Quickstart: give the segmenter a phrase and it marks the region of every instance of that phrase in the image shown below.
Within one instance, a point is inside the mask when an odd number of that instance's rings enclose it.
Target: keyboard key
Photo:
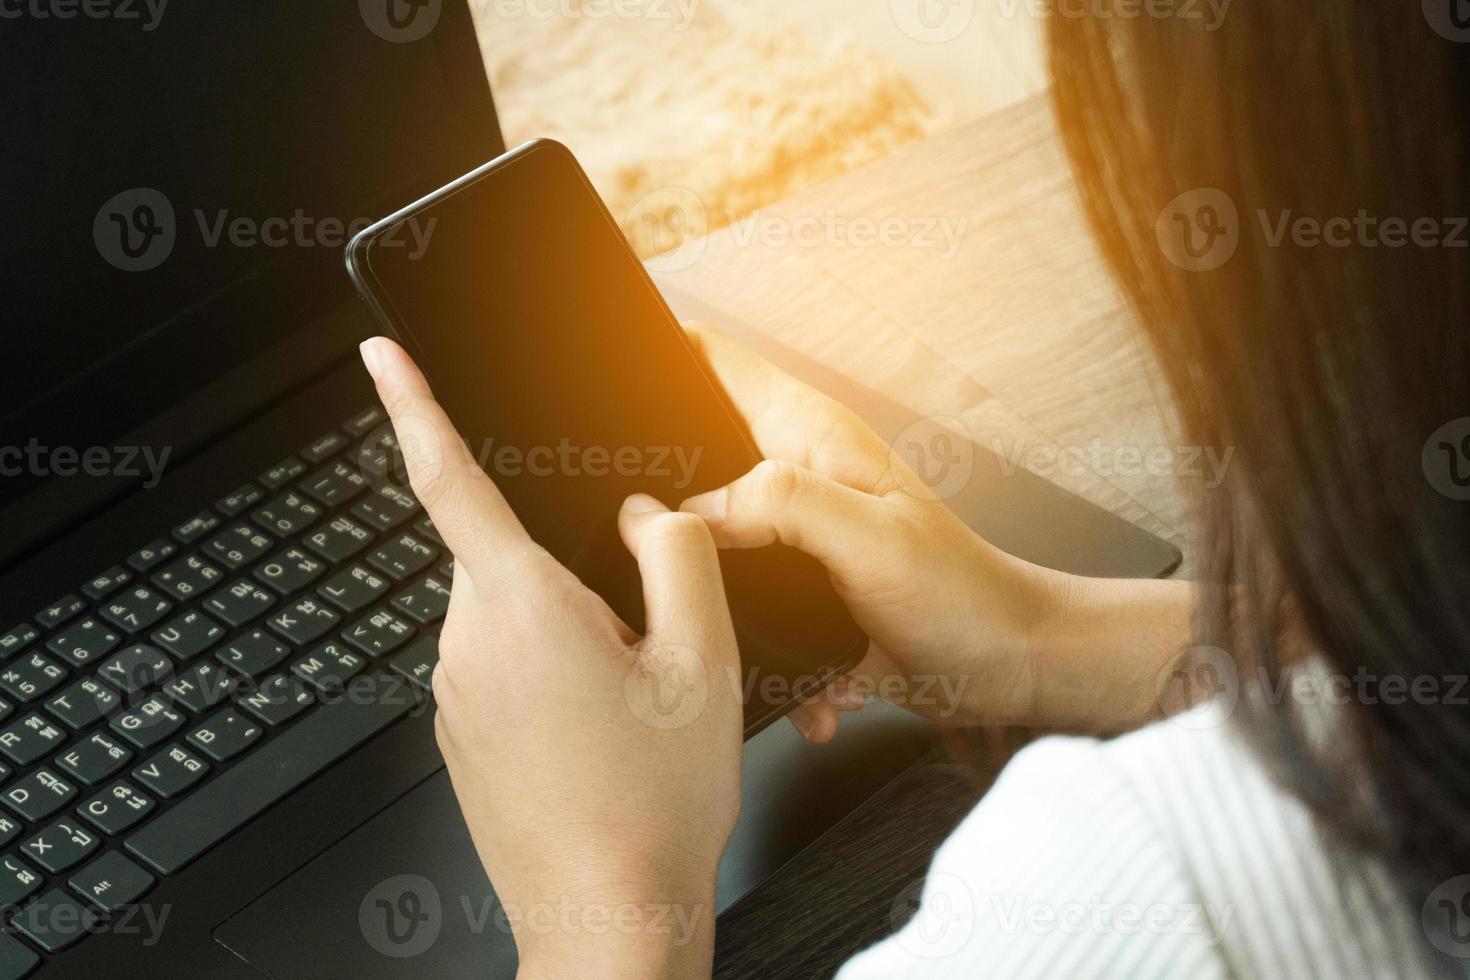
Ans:
[[[59,887],[47,891],[15,915],[12,921],[13,926],[47,952],[56,953],[71,946],[93,931],[103,914],[89,905],[85,905]]]
[[[172,609],[171,601],[146,587],[140,586],[128,590],[116,597],[101,609],[102,618],[129,633],[139,632],[155,625]]]
[[[68,594],[52,603],[36,614],[35,620],[43,629],[52,630],[80,614],[86,609],[87,604],[85,600],[73,594]]]
[[[344,516],[339,516],[303,539],[306,546],[332,564],[341,563],[364,549],[372,542],[374,534]]]
[[[257,629],[234,640],[216,653],[216,659],[233,670],[247,677],[253,677],[266,673],[282,662],[291,653],[288,647],[262,630]]]
[[[167,539],[160,538],[141,548],[127,559],[128,565],[138,572],[147,572],[160,563],[173,557],[178,553],[178,545]]]
[[[374,429],[387,422],[387,415],[380,407],[374,406],[363,410],[343,424],[342,429],[346,434],[355,439],[361,439]]]
[[[176,658],[187,661],[199,655],[221,640],[227,630],[201,612],[191,611],[173,619],[150,635],[151,640]]]
[[[208,554],[231,570],[238,570],[264,556],[275,541],[270,535],[247,524],[238,524],[229,528],[209,542],[204,549]]]
[[[96,732],[72,746],[53,760],[59,770],[89,786],[96,785],[115,773],[130,761],[133,753],[123,744],[104,732]]]
[[[43,876],[33,868],[13,854],[7,854],[0,861],[0,908],[13,909],[20,902],[40,889],[44,881]]]
[[[409,534],[401,534],[384,544],[369,556],[369,563],[398,581],[404,581],[428,567],[438,556],[438,550]]]
[[[264,492],[258,487],[251,483],[247,483],[216,502],[215,508],[226,517],[234,517],[257,504],[264,499]]]
[[[306,471],[306,464],[297,458],[292,456],[278,463],[267,470],[258,477],[258,482],[268,490],[277,490],[302,476]]]
[[[210,661],[203,661],[177,676],[163,687],[163,691],[177,703],[183,705],[187,710],[197,713],[204,712],[220,703],[235,690],[235,679],[220,666]]]
[[[356,447],[352,460],[379,485],[390,483],[400,486],[406,486],[408,482],[400,446],[393,427],[384,427],[374,431]]]
[[[187,739],[194,747],[216,762],[226,762],[238,755],[257,742],[264,733],[264,729],[254,720],[249,720],[232,710],[227,709],[219,712],[202,722],[188,734]]]
[[[391,660],[389,666],[395,672],[401,675],[425,692],[431,691],[431,680],[433,671],[438,661],[438,637],[432,634],[424,634]]]
[[[177,731],[184,723],[184,716],[161,695],[153,695],[134,709],[119,715],[109,724],[112,729],[138,748],[146,750],[158,744]]]
[[[219,527],[221,522],[220,518],[208,511],[203,511],[181,524],[173,530],[172,535],[179,543],[187,545],[193,543]]]
[[[0,795],[0,801],[27,821],[38,822],[48,818],[76,795],[77,791],[73,784],[44,767],[20,778]]]
[[[40,962],[39,955],[10,935],[0,934],[0,976],[10,980],[23,977],[30,973]]]
[[[98,848],[100,842],[96,835],[70,820],[62,820],[54,823],[39,831],[21,846],[20,851],[26,858],[53,874],[62,872],[76,865]]]
[[[175,798],[199,781],[209,770],[209,764],[179,745],[174,744],[154,756],[144,765],[134,770],[133,777],[147,789],[166,799]]]
[[[42,654],[32,653],[12,661],[0,673],[0,689],[18,701],[28,702],[42,696],[63,683],[67,675],[66,670]]]
[[[432,518],[426,516],[415,522],[413,526],[417,532],[436,546],[442,548],[447,546],[433,523]]]
[[[310,595],[297,600],[284,610],[273,616],[267,622],[267,626],[296,646],[304,646],[330,632],[340,623],[341,617],[322,600]]]
[[[40,631],[30,624],[22,623],[0,636],[0,658],[10,658],[40,638]]]
[[[121,566],[114,566],[87,582],[82,587],[83,594],[94,601],[100,601],[132,581],[133,574]]]
[[[331,431],[318,438],[300,452],[300,456],[310,463],[318,464],[331,457],[349,445],[349,439],[339,431]]]
[[[181,601],[185,601],[208,590],[221,582],[224,574],[220,569],[196,555],[186,555],[162,567],[152,578],[153,583],[166,593]]]
[[[121,637],[93,617],[88,617],[67,628],[48,642],[47,649],[72,666],[82,667],[112,650],[121,642]]]
[[[252,520],[259,526],[281,537],[289,537],[304,530],[322,516],[321,508],[301,494],[293,491],[279,495],[253,513]]]
[[[150,890],[155,881],[153,876],[117,851],[109,851],[70,876],[68,883],[73,891],[105,912],[115,912],[135,903]]]
[[[422,580],[392,600],[392,606],[407,616],[424,625],[438,621],[447,614],[451,589],[432,576]]]
[[[122,703],[120,695],[109,686],[92,677],[84,677],[73,682],[45,703],[46,711],[74,730],[83,729],[119,708]]]
[[[382,533],[393,529],[412,518],[419,510],[418,500],[409,491],[395,487],[385,486],[370,494],[353,506],[352,513]]]
[[[124,649],[106,660],[98,668],[97,677],[113,686],[125,694],[133,694],[151,688],[172,674],[172,661],[160,650],[152,646],[137,644]]]
[[[367,488],[366,480],[360,472],[345,463],[338,461],[314,473],[299,484],[313,499],[328,507],[335,507],[353,499]]]
[[[161,874],[173,874],[241,826],[407,713],[412,703],[400,697],[371,698],[355,696],[324,704],[296,725],[280,733],[134,834],[126,843],[126,849]]]
[[[250,580],[241,578],[213,594],[205,603],[206,610],[232,627],[241,626],[269,610],[275,601],[275,596]]]
[[[413,636],[416,628],[384,608],[356,622],[343,631],[342,638],[352,646],[373,657],[380,657],[399,648]]]
[[[298,680],[283,674],[277,674],[266,679],[254,690],[242,691],[236,695],[235,702],[247,712],[266,724],[275,727],[283,725],[313,705],[314,698],[310,690]]]
[[[372,572],[359,564],[340,572],[329,579],[318,588],[318,592],[344,612],[355,612],[369,605],[388,590],[389,582],[382,576]]]
[[[23,827],[20,822],[9,816],[0,814],[0,847],[8,845],[18,837]]]
[[[334,641],[325,644],[292,664],[291,672],[322,696],[334,696],[342,692],[348,680],[366,668],[368,662],[364,656],[348,649],[345,644]]]
[[[256,579],[283,595],[294,593],[314,582],[326,572],[327,564],[299,548],[292,547],[257,567],[254,572]]]
[[[53,751],[60,748],[65,738],[65,733],[39,714],[31,713],[0,730],[0,753],[18,766],[27,766]]]
[[[140,822],[156,808],[156,801],[140,790],[125,781],[120,780],[103,791],[89,798],[77,808],[77,813],[105,834],[117,836]]]

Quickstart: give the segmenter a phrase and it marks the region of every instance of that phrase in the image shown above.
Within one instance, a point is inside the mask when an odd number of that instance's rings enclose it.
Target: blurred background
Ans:
[[[571,146],[641,256],[674,249],[685,238],[727,225],[786,195],[877,160],[906,144],[1036,93],[1044,86],[1038,30],[1026,0],[470,0],[508,145],[544,135]]]

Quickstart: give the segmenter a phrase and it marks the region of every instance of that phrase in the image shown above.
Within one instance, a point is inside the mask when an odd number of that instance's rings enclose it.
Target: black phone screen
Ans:
[[[530,534],[598,594],[636,631],[644,627],[639,571],[619,539],[615,517],[628,494],[646,492],[674,508],[686,497],[722,486],[760,461],[743,422],[693,352],[678,324],[569,151],[543,140],[516,151],[365,233],[352,249],[352,267],[359,286],[403,339],[474,454],[504,493]],[[866,644],[817,561],[778,544],[764,549],[722,552],[722,569],[742,653],[748,729],[770,720],[797,698],[859,659]]]

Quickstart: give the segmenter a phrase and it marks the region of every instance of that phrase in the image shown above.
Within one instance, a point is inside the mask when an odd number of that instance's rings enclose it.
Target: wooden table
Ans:
[[[1186,502],[1168,465],[1143,465],[1118,449],[1174,453],[1176,445],[1166,413],[1167,393],[1117,288],[1112,284],[1086,228],[1047,100],[1036,97],[921,143],[715,232],[668,259],[651,262],[660,280],[926,414],[959,418],[980,443],[1184,548],[1189,534]],[[1059,465],[1055,453],[1068,450],[1075,454]],[[888,242],[870,232],[888,225]]]

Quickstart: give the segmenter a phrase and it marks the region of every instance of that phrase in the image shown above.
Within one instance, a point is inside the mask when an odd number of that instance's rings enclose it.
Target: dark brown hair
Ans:
[[[1470,504],[1436,489],[1420,457],[1432,432],[1470,413],[1470,269],[1463,216],[1470,215],[1469,45],[1448,40],[1418,0],[1236,0],[1214,31],[1206,21],[1138,13],[1156,7],[1102,2],[1088,16],[1052,16],[1047,39],[1054,103],[1091,226],[1166,372],[1188,442],[1236,452],[1227,480],[1202,497],[1197,641],[1231,651],[1249,690],[1236,716],[1280,778],[1342,832],[1369,844],[1415,880],[1436,881],[1470,871],[1470,709],[1449,692],[1470,669]],[[1264,698],[1256,678],[1279,679],[1284,667],[1316,653],[1340,676],[1438,680],[1439,700],[1355,695],[1339,712],[1342,734],[1315,738],[1301,706]],[[1233,255],[1198,263],[1206,232],[1223,228],[1236,210]],[[1332,243],[1290,233],[1300,217],[1337,222]],[[1384,218],[1420,223],[1423,233],[1394,248]],[[1176,252],[1166,232],[1196,232],[1195,251]]]

